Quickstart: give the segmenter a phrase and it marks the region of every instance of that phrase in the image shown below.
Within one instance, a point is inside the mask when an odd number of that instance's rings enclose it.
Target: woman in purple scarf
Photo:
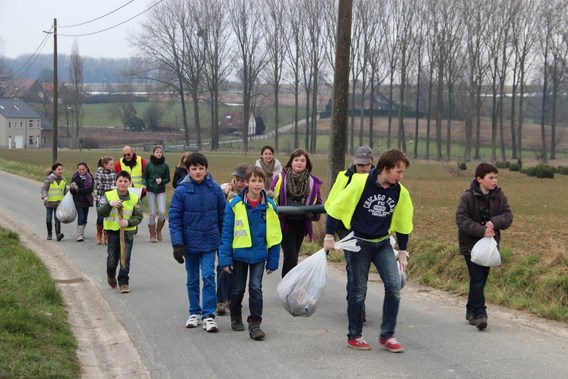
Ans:
[[[70,190],[73,196],[74,203],[77,211],[78,220],[77,231],[77,242],[81,242],[84,241],[84,231],[87,223],[89,207],[93,206],[93,196],[92,194],[94,186],[94,181],[88,166],[85,162],[79,162],[77,165],[77,171],[73,174],[70,186]]]

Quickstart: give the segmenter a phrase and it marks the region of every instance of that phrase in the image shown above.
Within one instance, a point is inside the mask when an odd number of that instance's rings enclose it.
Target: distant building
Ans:
[[[42,116],[21,100],[15,99],[0,99],[0,148],[32,149],[46,146],[48,136],[42,137]]]
[[[43,99],[45,90],[41,83],[35,79],[20,78],[15,80],[8,80],[0,82],[0,98],[15,98],[30,102],[39,102]]]

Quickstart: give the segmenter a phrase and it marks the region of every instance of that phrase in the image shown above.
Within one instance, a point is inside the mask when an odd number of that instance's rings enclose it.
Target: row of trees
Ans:
[[[380,88],[386,88],[390,105],[398,101],[398,107],[389,106],[387,146],[395,141],[405,151],[408,133],[415,141],[413,155],[418,155],[418,118],[413,131],[406,130],[405,109],[418,109],[426,115],[425,159],[450,159],[453,122],[457,117],[465,122],[465,159],[479,158],[482,106],[490,102],[492,159],[506,160],[506,149],[511,149],[513,159],[521,157],[523,125],[528,86],[536,84],[542,99],[540,112],[542,159],[554,158],[557,144],[558,106],[566,87],[568,48],[568,0],[455,0],[354,0],[353,16],[350,83],[351,103],[371,110],[369,118],[355,125],[355,117],[351,118],[349,128],[349,150],[364,143],[373,146],[373,99]],[[183,107],[187,102],[193,105],[196,144],[201,145],[203,137],[198,105],[204,98],[210,103],[212,149],[218,148],[219,128],[219,95],[232,77],[242,82],[244,120],[248,120],[261,82],[271,86],[274,106],[275,144],[278,149],[278,98],[284,83],[292,86],[295,95],[296,118],[294,147],[299,145],[298,119],[306,118],[305,148],[314,151],[316,144],[316,121],[319,93],[332,87],[336,42],[337,0],[173,0],[152,8],[142,26],[142,30],[133,40],[140,53],[133,76],[151,80],[177,92]],[[305,94],[305,115],[298,114],[299,93]],[[184,107],[183,118],[186,140],[189,144],[189,123]],[[243,129],[244,146],[247,150],[248,129]],[[396,122],[398,135],[391,135]]]

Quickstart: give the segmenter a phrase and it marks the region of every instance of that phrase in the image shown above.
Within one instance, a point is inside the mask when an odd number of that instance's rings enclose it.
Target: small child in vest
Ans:
[[[233,272],[234,280],[230,300],[231,329],[235,331],[244,331],[244,325],[242,319],[242,303],[248,274],[250,273],[248,288],[249,298],[249,315],[247,319],[250,339],[261,340],[266,336],[261,327],[263,305],[262,288],[262,282],[264,270],[269,274],[277,269],[280,252],[280,243],[282,239],[280,224],[277,214],[277,206],[264,190],[266,175],[260,167],[251,166],[246,170],[245,177],[247,186],[226,205],[222,239],[222,244],[220,248],[220,264],[226,272]]]
[[[116,270],[120,262],[121,254],[121,247],[120,228],[124,229],[125,261],[125,267],[120,266],[118,277],[118,282],[120,293],[129,293],[129,273],[131,254],[134,237],[137,231],[137,227],[141,222],[143,218],[143,214],[140,205],[138,196],[128,190],[131,185],[131,175],[126,171],[120,171],[116,177],[116,189],[105,192],[104,198],[97,210],[98,215],[104,217],[103,227],[108,234],[107,261],[107,281],[111,288],[117,288]]]

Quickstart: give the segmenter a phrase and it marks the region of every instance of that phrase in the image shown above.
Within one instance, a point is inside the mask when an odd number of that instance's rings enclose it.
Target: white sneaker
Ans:
[[[186,322],[186,328],[194,328],[199,326],[201,316],[198,314],[192,314],[194,315],[190,315]]]
[[[219,331],[219,329],[214,319],[210,317],[206,317],[203,321],[203,329],[210,333],[214,333]]]

